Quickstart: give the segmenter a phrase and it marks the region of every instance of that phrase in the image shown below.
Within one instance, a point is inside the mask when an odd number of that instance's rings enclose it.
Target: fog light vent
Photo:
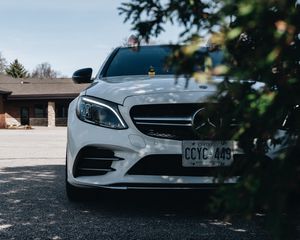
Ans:
[[[104,175],[110,172],[114,171],[116,170],[111,167],[113,161],[120,161],[124,159],[115,156],[113,151],[92,146],[87,146],[89,147],[84,147],[79,153],[77,156],[76,161],[74,165],[74,177],[85,176],[91,176]]]

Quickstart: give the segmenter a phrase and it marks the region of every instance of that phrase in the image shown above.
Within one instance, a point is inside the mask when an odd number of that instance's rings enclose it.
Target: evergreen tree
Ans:
[[[22,64],[16,59],[5,69],[6,74],[14,78],[24,78],[28,77],[28,73]]]

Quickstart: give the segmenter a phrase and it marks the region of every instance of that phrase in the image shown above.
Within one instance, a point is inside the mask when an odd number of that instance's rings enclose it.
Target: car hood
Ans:
[[[189,92],[212,92],[216,91],[217,83],[223,80],[223,78],[216,78],[208,83],[202,84],[192,79],[188,81],[184,78],[178,78],[176,81],[174,77],[168,76],[157,76],[153,77],[145,76],[124,76],[120,77],[115,77],[105,78],[101,80],[98,80],[91,85],[86,91],[86,95],[92,96],[114,102],[122,105],[127,97],[152,94],[176,93]]]

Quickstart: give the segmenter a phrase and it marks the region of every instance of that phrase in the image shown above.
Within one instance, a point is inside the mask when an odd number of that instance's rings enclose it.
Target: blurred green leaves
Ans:
[[[225,80],[219,84],[217,93],[212,100],[220,103],[223,107],[219,110],[224,122],[229,122],[233,119],[237,119],[241,122],[233,130],[221,129],[219,137],[237,139],[241,147],[249,158],[243,169],[239,183],[233,187],[229,188],[225,186],[221,187],[214,202],[213,209],[226,209],[234,212],[243,213],[247,216],[254,216],[258,208],[266,213],[266,224],[273,235],[272,239],[294,239],[292,228],[295,222],[293,218],[295,205],[291,199],[296,193],[300,194],[300,146],[299,133],[300,119],[296,120],[295,127],[288,130],[283,137],[279,137],[278,129],[280,129],[287,115],[295,106],[300,104],[300,6],[299,1],[293,0],[196,0],[184,0],[180,1],[172,0],[161,1],[157,0],[136,0],[124,1],[119,10],[125,17],[125,21],[132,22],[132,30],[136,32],[140,38],[148,40],[152,37],[156,37],[164,31],[164,26],[169,23],[179,25],[184,28],[179,43],[182,47],[174,47],[174,54],[169,60],[169,64],[173,65],[177,75],[183,75],[192,81],[196,80],[202,83],[214,82],[214,76],[222,76]],[[198,49],[205,39],[209,38],[208,45],[212,46],[216,45],[225,52],[225,62],[217,68],[197,57]],[[277,158],[271,161],[265,154],[267,140],[275,144],[284,142],[287,146],[279,152]],[[215,115],[213,109],[210,114]]]

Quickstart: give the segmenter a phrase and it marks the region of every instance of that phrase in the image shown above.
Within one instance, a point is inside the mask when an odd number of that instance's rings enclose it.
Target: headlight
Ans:
[[[104,127],[116,129],[123,129],[128,128],[121,116],[118,110],[117,104],[91,97],[83,96],[79,98],[77,106],[77,115],[79,119],[85,122],[97,125]]]

